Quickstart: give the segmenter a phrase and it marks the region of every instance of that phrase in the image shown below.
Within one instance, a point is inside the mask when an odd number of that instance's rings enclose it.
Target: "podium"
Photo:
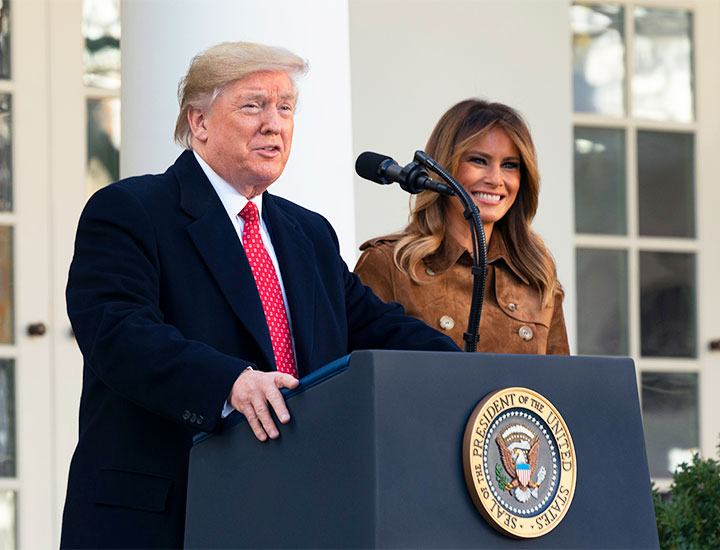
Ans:
[[[192,548],[658,548],[658,541],[640,413],[634,364],[630,358],[505,355],[386,351],[359,351],[311,374],[285,396],[292,419],[280,428],[280,439],[259,443],[240,414],[232,413],[222,434],[200,439],[191,451],[186,518],[185,547]],[[542,537],[518,540],[496,531],[479,513],[467,489],[463,468],[462,444],[468,418],[482,398],[494,390],[520,386],[545,396],[561,414],[571,434],[578,462],[575,495],[561,523]]]

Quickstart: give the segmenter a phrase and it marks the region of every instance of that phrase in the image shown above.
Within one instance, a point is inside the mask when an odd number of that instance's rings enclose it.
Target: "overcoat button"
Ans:
[[[202,424],[204,420],[204,417],[202,415],[198,415],[196,420],[198,425]]]
[[[529,341],[533,336],[533,332],[531,328],[527,326],[522,326],[518,331],[519,336],[524,340]]]
[[[195,413],[192,413],[189,420],[190,420],[191,423],[195,423],[196,419],[197,418]]]
[[[453,318],[447,315],[445,315],[440,318],[439,323],[440,327],[445,330],[450,330],[455,327],[454,326],[454,322]]]
[[[182,415],[183,420],[187,420],[190,418],[191,414],[188,410],[185,410]]]
[[[513,312],[517,310],[517,305],[514,303],[509,303],[508,305],[508,309]]]
[[[427,265],[425,272],[430,276],[435,276],[436,274],[432,268],[428,266]]]

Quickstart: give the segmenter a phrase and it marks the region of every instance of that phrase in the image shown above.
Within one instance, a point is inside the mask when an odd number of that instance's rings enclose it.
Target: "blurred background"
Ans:
[[[343,256],[352,270],[363,240],[400,229],[407,221],[409,196],[396,186],[382,187],[354,176],[354,159],[366,149],[386,154],[405,165],[424,144],[439,116],[456,101],[475,96],[509,104],[525,114],[535,139],[542,181],[539,210],[534,226],[554,254],[566,293],[565,310],[573,354],[631,356],[636,363],[650,473],[657,485],[667,489],[674,468],[697,452],[714,457],[720,425],[720,317],[712,308],[720,306],[720,185],[720,106],[716,103],[720,81],[720,0],[583,1],[553,0],[279,0],[273,3],[225,0],[0,0],[0,549],[57,547],[68,466],[76,440],[82,362],[65,313],[64,290],[78,216],[89,194],[120,177],[166,170],[181,150],[171,141],[177,112],[176,86],[194,54],[220,41],[248,40],[286,47],[310,61],[310,73],[301,82],[293,152],[286,171],[270,190],[326,215],[338,231]]]

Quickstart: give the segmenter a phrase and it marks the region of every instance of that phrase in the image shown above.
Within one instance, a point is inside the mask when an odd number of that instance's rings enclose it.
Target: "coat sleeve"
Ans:
[[[160,268],[157,239],[152,218],[135,194],[116,184],[97,192],[89,201],[80,219],[66,293],[68,312],[77,341],[85,360],[86,367],[110,390],[130,401],[159,415],[182,422],[184,410],[202,411],[207,421],[201,428],[210,431],[215,429],[224,402],[237,376],[250,363],[221,353],[202,342],[186,339],[176,327],[166,323],[160,305]]]
[[[364,286],[357,274],[350,272],[344,262],[340,259],[340,267],[345,299],[344,309],[347,317],[347,326],[348,352],[363,349],[385,349],[441,351],[461,351],[453,341],[445,335],[428,326],[421,321],[405,314],[404,308],[399,304],[394,302],[384,303],[369,287]],[[337,238],[330,224],[324,220],[337,251],[338,245]],[[339,251],[335,255],[339,258]]]
[[[386,302],[395,301],[395,296],[392,273],[395,268],[392,259],[389,255],[379,248],[374,246],[369,246],[361,255],[356,264],[354,271],[359,277],[363,284],[369,286],[373,291],[382,301]]]
[[[553,314],[551,320],[548,334],[547,355],[570,355],[566,328],[562,306],[563,298],[561,294],[556,294],[555,297]]]
[[[346,270],[345,275],[346,307],[348,318],[348,339],[350,351],[360,349],[385,349],[441,351],[461,351],[459,347],[448,337],[417,319],[406,315],[403,307],[395,302],[384,303],[368,287],[363,285],[358,276]]]

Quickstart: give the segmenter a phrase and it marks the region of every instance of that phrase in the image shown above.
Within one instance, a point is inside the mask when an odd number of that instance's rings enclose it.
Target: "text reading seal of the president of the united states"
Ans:
[[[541,536],[551,531],[561,522],[571,503],[575,491],[577,464],[571,435],[561,415],[548,400],[536,392],[526,388],[513,387],[496,391],[486,396],[477,406],[468,420],[463,441],[463,464],[467,488],[477,509],[494,528],[507,535],[520,538],[529,538]]]

